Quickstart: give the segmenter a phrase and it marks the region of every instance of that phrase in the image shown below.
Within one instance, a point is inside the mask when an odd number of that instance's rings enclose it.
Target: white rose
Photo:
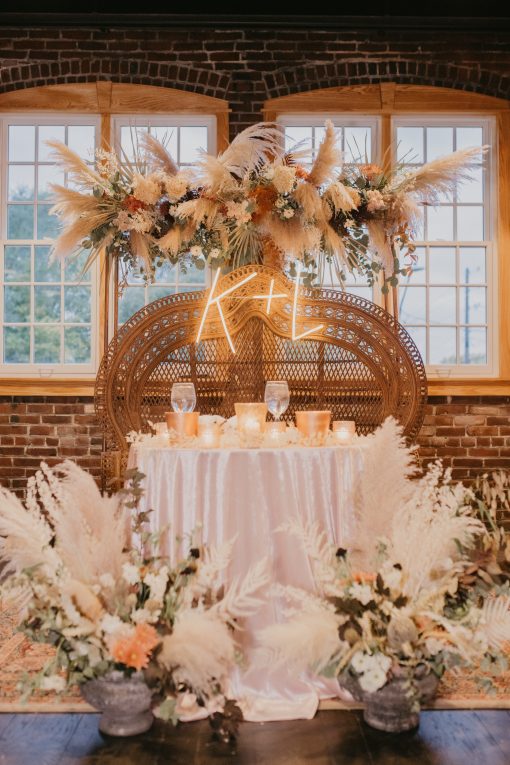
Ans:
[[[357,651],[354,655],[351,660],[351,666],[354,670],[356,672],[360,674],[364,672],[368,668],[369,664],[368,660],[370,657],[362,651]]]
[[[124,580],[130,585],[134,585],[140,581],[140,573],[139,569],[135,565],[125,562],[122,567],[122,572]]]
[[[386,674],[380,667],[375,666],[367,671],[359,677],[358,681],[362,689],[368,693],[374,693],[385,685],[387,679]]]
[[[349,592],[350,596],[358,600],[362,605],[366,605],[373,599],[373,595],[372,590],[369,585],[356,583],[350,587]]]
[[[102,631],[107,634],[114,634],[118,632],[124,628],[125,624],[117,615],[105,614],[100,621],[99,625]]]
[[[56,675],[49,675],[51,676],[43,677],[40,684],[40,688],[45,691],[62,692],[66,687],[66,682],[64,678],[60,676]]]
[[[202,249],[200,246],[196,245],[190,248],[190,253],[193,257],[198,258],[202,257],[203,253]]]
[[[148,573],[145,577],[144,582],[150,589],[152,598],[158,601],[161,601],[165,593],[168,579],[168,568],[164,565],[157,574]]]
[[[131,612],[131,619],[135,624],[146,623],[157,621],[158,616],[158,612],[152,612],[145,608],[141,608],[143,609],[138,609]]]
[[[133,194],[135,198],[149,205],[155,204],[161,196],[161,185],[157,176],[149,175],[145,177],[137,173],[135,173],[133,177]]]

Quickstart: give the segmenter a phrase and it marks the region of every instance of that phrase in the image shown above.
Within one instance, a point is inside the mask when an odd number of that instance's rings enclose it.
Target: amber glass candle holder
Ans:
[[[347,445],[352,443],[356,434],[355,421],[346,420],[348,421],[333,421],[333,434],[335,441],[339,444],[343,444]]]
[[[331,419],[331,411],[322,410],[320,411],[296,411],[295,415],[296,421],[296,427],[304,438],[311,439],[323,440],[328,433]]]
[[[235,410],[237,418],[237,428],[240,434],[248,436],[263,434],[265,429],[267,411],[267,405],[264,403],[235,403]]]
[[[189,436],[197,436],[198,432],[199,412],[165,412],[167,427],[169,431],[175,431],[180,437]]]

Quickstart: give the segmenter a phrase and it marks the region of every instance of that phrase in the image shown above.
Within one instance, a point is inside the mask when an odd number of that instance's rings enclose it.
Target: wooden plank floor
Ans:
[[[187,723],[176,728],[157,722],[148,734],[130,739],[115,739],[102,736],[97,730],[97,716],[90,714],[0,714],[0,765],[218,765],[230,763],[236,765],[371,765],[510,765],[510,710],[490,711],[430,711],[422,713],[420,728],[416,732],[398,735],[380,733],[365,726],[360,711],[322,711],[313,720],[261,724],[245,723],[241,729],[236,752],[231,753],[210,744],[210,729],[207,722]]]

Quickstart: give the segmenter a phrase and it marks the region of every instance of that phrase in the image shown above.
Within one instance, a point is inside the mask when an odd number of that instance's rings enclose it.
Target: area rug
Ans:
[[[53,649],[45,644],[33,643],[16,631],[19,613],[17,608],[4,604],[0,611],[0,713],[29,712],[49,713],[68,712],[88,713],[96,711],[82,699],[78,688],[63,695],[48,692],[37,692],[27,701],[23,700],[19,685],[22,678],[26,673],[33,674],[40,672],[46,663],[51,658]],[[489,694],[481,692],[477,685],[477,672],[473,671],[456,674],[447,673],[440,684],[438,696],[430,707],[437,709],[510,709],[510,671],[494,680],[494,693]],[[360,709],[360,704],[336,699],[331,699],[320,702],[320,709]]]

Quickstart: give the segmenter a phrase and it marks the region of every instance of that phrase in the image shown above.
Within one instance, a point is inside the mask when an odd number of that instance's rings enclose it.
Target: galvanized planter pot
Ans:
[[[130,677],[125,677],[121,672],[113,672],[103,677],[89,681],[80,686],[81,694],[87,702],[102,713],[99,722],[99,730],[106,734],[114,736],[133,736],[149,730],[153,723],[153,715],[151,709],[152,693],[144,680],[142,673],[136,673]]]

